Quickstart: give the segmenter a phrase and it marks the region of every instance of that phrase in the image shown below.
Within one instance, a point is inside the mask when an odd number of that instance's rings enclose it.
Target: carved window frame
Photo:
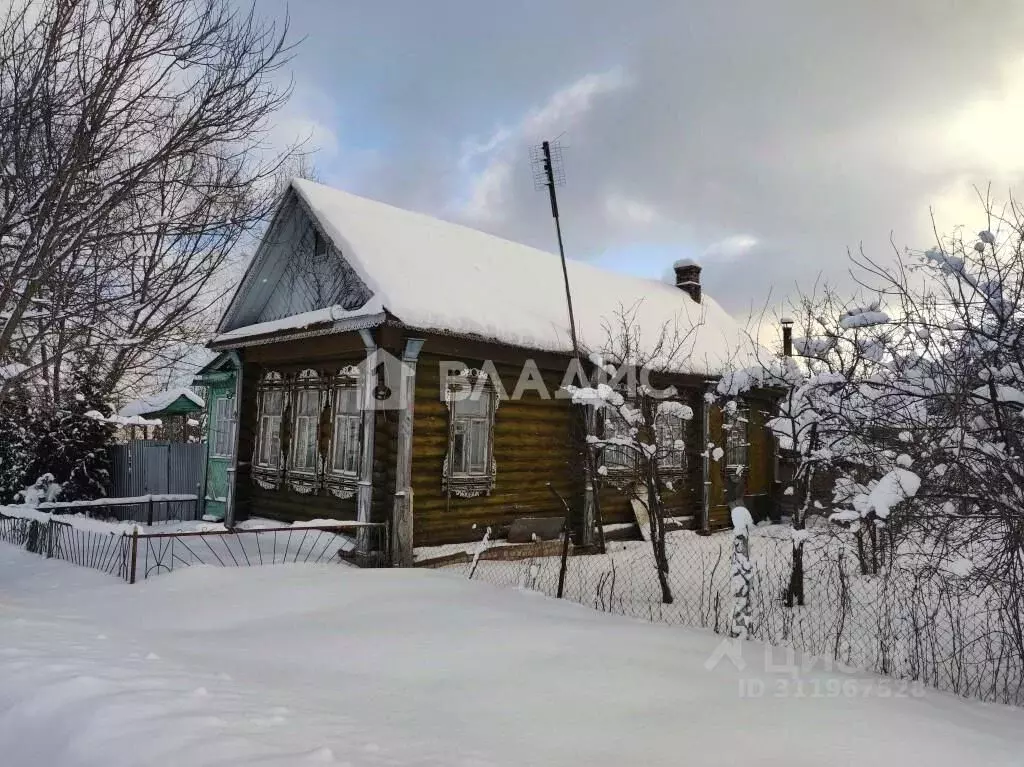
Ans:
[[[323,375],[315,369],[304,369],[291,379],[289,388],[290,416],[290,436],[287,460],[287,482],[290,489],[301,494],[313,494],[319,489],[322,477],[322,435],[326,404],[325,392],[327,388]],[[299,455],[298,442],[305,429],[307,434],[312,424],[312,464],[295,465]],[[300,405],[305,395],[315,397],[314,413],[300,413]]]
[[[633,448],[611,444],[602,444],[600,451],[600,464],[605,470],[601,476],[615,483],[625,481],[630,482],[635,480],[639,475],[639,457]],[[602,407],[599,411],[599,420],[598,427],[601,440],[612,439],[621,434],[628,436],[632,428],[616,408]],[[620,455],[624,457],[623,461],[613,463],[609,461],[609,455],[613,456]],[[628,404],[635,407],[633,403]]]
[[[687,475],[688,467],[688,460],[686,450],[686,441],[688,420],[678,416],[659,412],[655,416],[654,430],[659,452],[658,467],[659,476],[664,479],[673,480],[682,479]],[[677,436],[672,442],[670,449],[671,453],[678,452],[679,458],[678,462],[668,463],[666,455],[661,455],[662,451],[666,449],[667,441],[663,442],[662,437],[662,432],[658,427],[663,427],[665,423],[662,419],[678,423],[679,427]],[[674,398],[665,401],[672,401],[687,404],[682,399]],[[675,448],[675,442],[681,440],[683,444],[680,448]]]
[[[342,435],[338,429],[338,421],[341,416],[338,411],[340,397],[346,393],[354,393],[358,403],[362,404],[362,372],[357,366],[348,366],[338,371],[332,380],[327,404],[326,435],[322,443],[325,447],[324,456],[324,483],[328,491],[337,498],[346,499],[356,495],[362,471],[363,423],[367,416],[366,409],[362,407],[356,408],[359,414],[355,445],[355,471],[340,471],[335,468],[335,461],[339,447],[339,439]],[[352,418],[346,414],[346,419]]]
[[[208,440],[210,458],[226,459],[232,456],[234,449],[235,421],[235,399],[233,394],[224,393],[216,396],[212,401],[208,416],[209,422],[209,435]]]
[[[724,450],[723,458],[726,471],[736,476],[740,476],[748,471],[750,464],[750,442],[749,438],[750,412],[748,407],[739,405],[733,413],[723,412]]]
[[[445,402],[448,412],[448,436],[447,449],[442,468],[442,488],[445,493],[465,498],[471,498],[490,494],[496,483],[496,462],[494,458],[494,439],[495,423],[499,400],[497,389],[484,370],[468,369],[456,374],[451,374],[445,382]],[[456,392],[463,390],[468,385],[486,399],[486,438],[484,468],[481,472],[464,472],[456,473],[452,470],[458,424],[461,419],[456,411],[457,403],[461,399],[455,396]]]
[[[286,446],[288,406],[288,386],[284,375],[277,371],[268,371],[260,379],[257,386],[257,429],[252,462],[252,474],[257,485],[264,489],[276,489],[280,486],[284,473]],[[264,419],[278,418],[276,460],[272,461],[262,461],[267,433],[272,433],[272,426],[264,427]],[[271,416],[266,413],[269,397],[274,394],[280,395],[281,401],[280,412]]]

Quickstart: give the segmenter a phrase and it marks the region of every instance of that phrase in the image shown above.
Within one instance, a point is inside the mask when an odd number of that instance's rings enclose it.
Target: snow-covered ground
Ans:
[[[726,655],[708,671],[721,639],[709,633],[637,621],[542,597],[429,570],[362,570],[332,565],[285,565],[269,568],[191,568],[132,586],[95,572],[0,545],[0,762],[6,767],[100,765],[293,765],[323,763],[374,765],[708,765],[1019,765],[1024,744],[1024,712],[908,687],[872,675],[785,670],[778,654],[767,669],[762,645],[744,644],[742,670]]]
[[[915,572],[916,550],[908,543],[906,552],[898,555],[898,566],[883,568],[879,575],[861,575],[852,539],[820,523],[809,529],[804,539],[805,605],[788,608],[783,600],[792,570],[792,529],[784,525],[762,525],[754,528],[750,537],[752,637],[771,644],[788,646],[807,653],[832,657],[843,663],[904,680],[920,680],[928,686],[989,701],[1016,704],[1024,703],[1024,666],[1013,632],[1018,618],[991,596],[959,593],[941,578]],[[595,609],[661,623],[730,632],[734,604],[731,577],[732,536],[726,533],[704,536],[685,530],[666,534],[672,604],[664,604],[650,544],[642,541],[609,541],[606,554],[569,557],[563,597]],[[488,549],[504,542],[488,541],[417,550],[417,556],[450,573],[504,587],[527,588],[553,597],[558,593],[560,557],[551,555],[492,560]]]

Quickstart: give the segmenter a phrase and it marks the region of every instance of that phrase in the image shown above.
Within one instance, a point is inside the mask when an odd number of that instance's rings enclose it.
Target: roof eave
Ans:
[[[232,333],[222,334],[212,339],[206,346],[216,351],[222,351],[342,333],[375,327],[385,324],[389,318],[386,312],[376,313],[346,318],[303,328],[250,336],[241,335],[232,337]]]

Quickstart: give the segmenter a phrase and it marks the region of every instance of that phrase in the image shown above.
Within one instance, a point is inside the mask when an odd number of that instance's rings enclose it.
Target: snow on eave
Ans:
[[[246,343],[265,336],[276,336],[292,331],[300,331],[323,325],[323,332],[342,332],[346,330],[377,326],[384,321],[386,315],[378,299],[372,298],[359,309],[348,310],[339,305],[334,305],[324,308],[301,313],[278,319],[241,327],[216,336],[210,341],[210,345],[216,347],[229,347]]]
[[[197,394],[186,387],[178,387],[155,393],[128,403],[118,411],[117,415],[123,418],[129,418],[133,416],[141,416],[162,411],[179,399],[183,397],[191,402],[199,408],[205,407],[205,401]]]
[[[162,425],[162,419],[146,419],[139,415],[125,416],[114,414],[105,417],[100,411],[91,410],[84,413],[85,417],[94,420],[119,426],[141,426],[145,427]]]

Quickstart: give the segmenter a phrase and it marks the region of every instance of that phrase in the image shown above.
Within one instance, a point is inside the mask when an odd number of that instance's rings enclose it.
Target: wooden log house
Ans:
[[[234,353],[241,362],[229,522],[255,516],[287,521],[327,518],[390,522],[395,563],[410,564],[414,547],[479,540],[488,526],[499,536],[518,518],[564,517],[564,511],[547,487],[548,482],[568,500],[583,540],[592,532],[588,516],[598,507],[603,525],[633,522],[633,509],[611,474],[588,479],[582,448],[588,417],[560,391],[574,360],[559,257],[474,230],[302,180],[293,181],[220,323],[211,347]],[[765,514],[773,486],[774,445],[763,423],[771,402],[767,393],[750,393],[726,434],[720,409],[704,400],[717,375],[744,349],[744,332],[715,301],[700,291],[700,266],[679,262],[675,284],[636,278],[570,260],[568,269],[581,345],[597,351],[607,343],[609,318],[626,309],[641,334],[653,336],[669,323],[694,331],[684,363],[659,375],[696,414],[677,426],[686,447],[664,473],[674,479],[665,495],[672,515],[700,531],[728,526],[731,478],[741,473],[748,507]],[[475,387],[482,396],[461,402],[450,395],[455,383]],[[596,366],[585,360],[575,370],[588,378]],[[715,460],[707,443],[723,446],[725,454]]]

